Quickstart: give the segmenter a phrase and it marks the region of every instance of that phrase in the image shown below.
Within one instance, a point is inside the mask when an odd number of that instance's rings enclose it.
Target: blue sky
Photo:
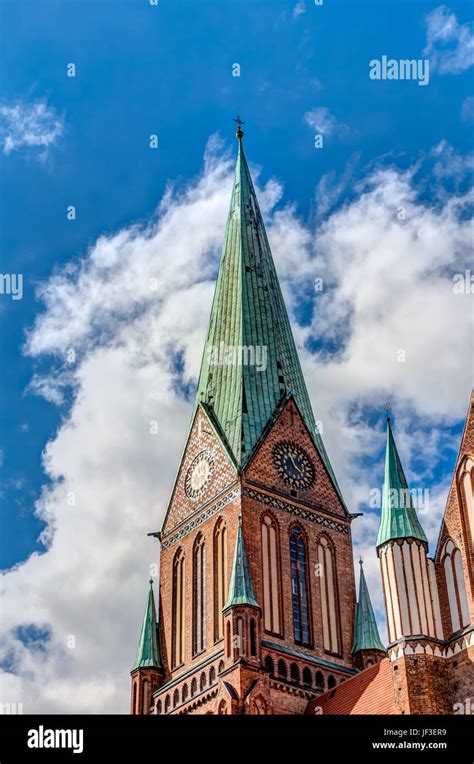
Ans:
[[[74,456],[66,469],[58,452],[72,427],[82,427],[76,394],[90,417],[86,379],[101,352],[129,341],[121,334],[143,309],[143,304],[116,302],[106,315],[94,297],[94,279],[111,279],[111,286],[125,294],[127,280],[107,271],[95,271],[93,252],[104,258],[104,242],[131,267],[130,252],[141,237],[132,226],[160,219],[165,243],[152,262],[162,283],[161,308],[170,301],[167,317],[154,313],[157,335],[145,347],[163,367],[157,377],[170,393],[193,384],[224,225],[235,144],[233,116],[240,114],[245,121],[245,144],[266,212],[272,246],[292,314],[317,415],[323,410],[329,454],[354,512],[366,504],[367,488],[380,484],[383,468],[383,402],[389,398],[399,419],[401,453],[413,481],[432,486],[437,512],[431,522],[433,539],[456,455],[471,382],[467,331],[450,341],[469,312],[462,300],[442,302],[437,291],[467,266],[466,195],[472,163],[472,12],[467,2],[378,2],[253,2],[160,0],[155,8],[145,1],[29,2],[2,3],[0,69],[3,73],[0,121],[2,186],[1,227],[2,272],[24,274],[23,300],[0,294],[2,401],[0,428],[2,525],[0,563],[5,570],[44,549],[62,523],[53,509],[55,493],[72,480]],[[188,328],[171,298],[184,287],[171,268],[173,235],[179,252],[187,239],[171,220],[174,209],[180,225],[197,232],[196,257],[191,261],[189,291],[199,327],[192,347],[184,340]],[[415,81],[372,81],[368,75],[370,60],[382,57],[430,59],[430,82],[424,88]],[[167,401],[180,424],[169,438],[169,455],[154,455],[163,478],[158,491],[166,496],[186,432],[189,400]],[[400,363],[378,352],[390,343],[399,348],[411,322],[414,334],[427,340],[412,350],[401,377]],[[388,229],[386,213],[402,205],[409,211],[406,238],[389,238],[377,249]],[[100,469],[115,479],[109,442],[101,452]],[[315,299],[312,284],[321,272],[330,288]],[[120,412],[108,412],[106,399],[99,410],[121,432]],[[142,530],[154,530],[160,519],[156,509],[149,509]],[[365,303],[364,289],[381,292],[381,306]],[[64,354],[73,346],[80,362],[68,371]],[[165,336],[167,331],[181,349],[177,365]],[[87,331],[75,326],[88,304]],[[369,549],[376,524],[359,541]],[[315,149],[315,133],[323,133],[324,149]],[[149,148],[149,135],[158,134],[158,150]],[[116,241],[118,231],[127,231],[128,245]],[[76,206],[76,220],[67,220],[67,206]],[[65,75],[69,63],[76,64],[76,77]],[[60,342],[61,321],[71,329]],[[172,183],[165,205],[155,211]],[[46,286],[46,303],[37,292]],[[207,145],[208,168],[202,168]],[[340,448],[341,436],[351,444]]]

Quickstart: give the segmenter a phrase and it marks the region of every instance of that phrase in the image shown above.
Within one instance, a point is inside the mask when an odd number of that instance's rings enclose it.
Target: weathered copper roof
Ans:
[[[271,419],[283,396],[293,395],[324,463],[339,494],[339,489],[320,435],[317,429],[259,206],[244,152],[240,132],[239,147],[232,194],[221,259],[197,390],[196,407],[200,401],[212,408],[239,467],[246,463],[265,426]],[[247,352],[247,360],[253,356],[254,363],[244,361]]]
[[[415,538],[427,543],[427,539],[418,519],[394,439],[389,418],[387,418],[387,433],[385,467],[382,502],[381,520],[376,545],[380,546],[390,539],[403,538]]]
[[[132,672],[139,668],[162,668],[161,652],[160,648],[158,626],[152,584],[152,580],[150,580],[150,586],[147,603],[140,638],[136,661],[131,670]]]
[[[223,611],[236,606],[244,606],[259,607],[254,591],[250,568],[248,561],[243,535],[241,517],[239,517],[239,523],[237,533],[231,578],[229,588],[228,597],[223,609]]]

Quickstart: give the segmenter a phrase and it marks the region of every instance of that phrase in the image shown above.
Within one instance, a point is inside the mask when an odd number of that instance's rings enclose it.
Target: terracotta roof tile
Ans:
[[[321,712],[314,709],[322,709],[322,715],[352,714],[396,714],[395,699],[395,690],[393,684],[389,659],[385,658],[379,663],[364,670],[310,702],[306,710],[306,714],[317,714]]]

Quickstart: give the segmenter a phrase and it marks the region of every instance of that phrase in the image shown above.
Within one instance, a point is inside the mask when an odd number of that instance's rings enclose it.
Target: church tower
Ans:
[[[156,714],[203,713],[231,714],[304,713],[310,698],[354,675],[353,643],[355,599],[350,516],[343,500],[314,417],[242,142],[243,132],[238,121],[238,156],[224,241],[190,429],[162,529],[157,535],[160,542],[160,625],[163,680],[153,693],[153,709]]]
[[[444,657],[444,648],[441,616],[434,560],[428,557],[428,542],[418,518],[396,446],[388,416],[384,482],[383,489],[381,521],[377,539],[377,549],[381,567],[386,610],[389,642],[388,649],[400,713],[452,713],[451,705],[447,700],[443,704],[443,698],[447,698],[446,687],[450,685],[450,677]]]

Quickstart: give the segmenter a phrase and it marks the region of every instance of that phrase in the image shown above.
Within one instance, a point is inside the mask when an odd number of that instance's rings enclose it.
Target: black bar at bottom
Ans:
[[[123,758],[157,760],[170,755],[170,741],[164,742],[164,750],[160,750],[160,743],[164,737],[174,737],[176,753],[199,737],[227,738],[224,749],[212,748],[212,758],[230,755],[245,756],[245,747],[240,738],[248,736],[286,738],[294,748],[292,758],[298,754],[302,736],[309,739],[304,742],[316,753],[330,753],[338,759],[343,754],[359,754],[383,761],[389,751],[394,758],[415,754],[420,762],[431,761],[432,756],[447,757],[456,764],[472,764],[474,760],[473,731],[473,716],[210,716],[148,716],[142,717],[111,715],[92,716],[54,715],[2,715],[0,719],[0,764],[6,764],[31,761],[93,761],[113,756]],[[210,753],[207,745],[201,749],[194,749],[194,753],[202,756]]]

